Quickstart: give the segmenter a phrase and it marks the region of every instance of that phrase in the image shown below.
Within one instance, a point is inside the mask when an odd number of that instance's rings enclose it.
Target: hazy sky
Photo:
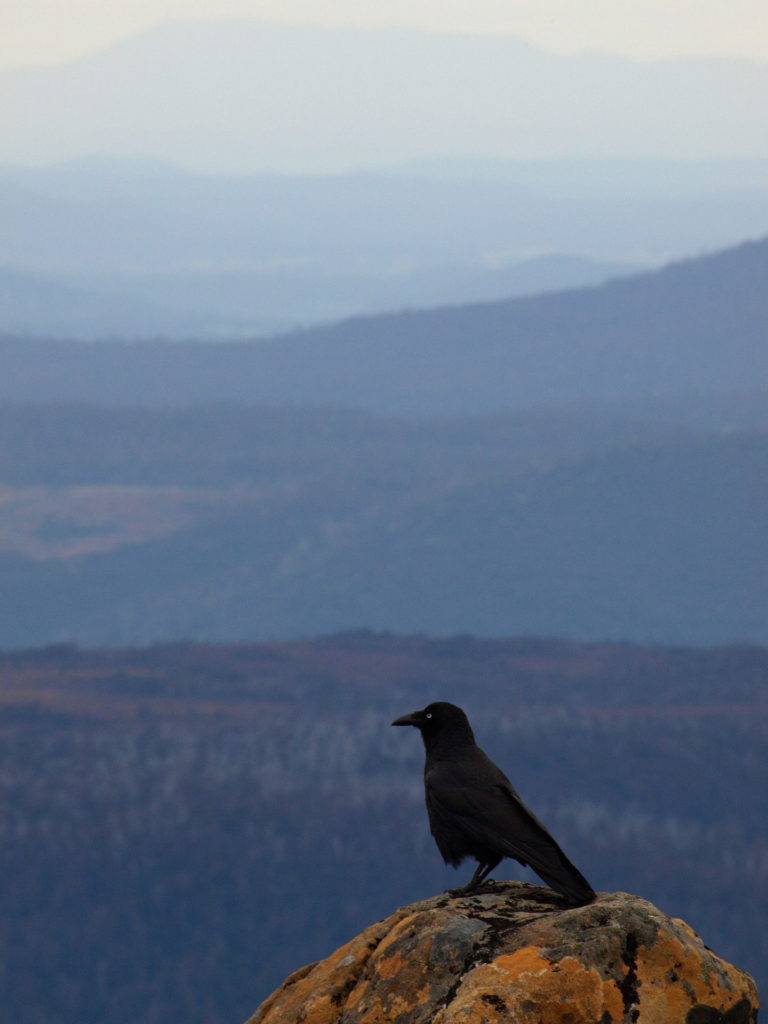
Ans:
[[[520,35],[539,47],[559,51],[598,50],[643,59],[686,56],[742,56],[768,60],[768,3],[764,0],[0,0],[0,67],[52,63],[76,57],[166,20],[252,17],[281,22],[308,22],[321,25],[372,27],[396,26],[437,30]]]

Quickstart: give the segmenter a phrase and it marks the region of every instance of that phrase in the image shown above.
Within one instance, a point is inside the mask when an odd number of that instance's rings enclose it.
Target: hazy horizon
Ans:
[[[79,58],[163,23],[193,19],[204,23],[241,18],[287,25],[308,25],[335,27],[414,29],[426,32],[518,37],[540,49],[556,53],[603,53],[643,60],[723,57],[768,60],[768,32],[764,5],[757,0],[739,0],[725,7],[714,0],[698,2],[694,8],[683,0],[669,0],[662,4],[654,0],[591,0],[576,7],[565,0],[506,3],[501,0],[486,0],[480,5],[457,0],[449,4],[435,0],[392,0],[386,6],[373,0],[216,0],[136,0],[127,6],[119,0],[69,0],[65,6],[56,0],[9,0],[0,11],[0,68],[51,65]]]
[[[550,53],[516,37],[390,29],[296,26],[248,20],[180,21],[153,26],[67,63],[0,71],[0,162],[42,165],[89,155],[164,160],[201,172],[238,173],[340,172],[366,167],[448,157],[492,159],[622,158],[627,159],[708,159],[768,157],[762,98],[768,94],[768,62],[719,58],[641,62],[619,55]]]

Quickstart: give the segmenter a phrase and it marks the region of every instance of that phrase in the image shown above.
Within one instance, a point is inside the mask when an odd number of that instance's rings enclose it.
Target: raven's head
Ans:
[[[435,702],[420,710],[401,716],[392,722],[392,726],[413,726],[420,730],[425,740],[443,733],[451,733],[471,742],[475,741],[466,715],[462,709],[456,705],[446,702]]]

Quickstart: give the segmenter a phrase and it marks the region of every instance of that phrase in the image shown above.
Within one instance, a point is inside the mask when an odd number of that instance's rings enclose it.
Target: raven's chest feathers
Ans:
[[[427,759],[424,778],[426,803],[431,831],[445,863],[456,866],[468,856],[483,862],[493,859],[502,835],[521,811],[519,798],[503,772],[475,745],[465,748],[449,757],[432,757]]]

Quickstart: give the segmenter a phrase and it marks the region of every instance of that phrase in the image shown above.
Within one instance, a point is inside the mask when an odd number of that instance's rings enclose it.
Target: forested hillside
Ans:
[[[339,405],[398,415],[481,415],[537,406],[749,390],[768,373],[765,324],[768,319],[768,243],[765,239],[596,287],[520,299],[361,318],[259,342],[206,343],[150,342],[99,344],[1,338],[0,401],[84,401],[162,406],[227,400],[246,404]]]
[[[757,393],[720,401],[683,402],[628,410],[541,411],[467,420],[404,421],[344,410],[213,407],[169,411],[68,406],[0,408],[0,567],[9,599],[0,610],[0,644],[10,648],[65,640],[103,645],[144,643],[188,638],[231,641],[298,636],[361,627],[446,634],[462,630],[490,636],[533,631],[579,638],[701,643],[768,640],[764,609],[768,603],[768,409],[764,396]]]
[[[445,870],[428,833],[421,790],[422,747],[416,735],[389,728],[393,717],[441,697],[464,705],[482,742],[597,889],[633,891],[690,922],[716,951],[767,981],[764,908],[768,899],[765,725],[768,651],[756,648],[694,650],[575,644],[548,640],[396,637],[361,633],[298,643],[226,647],[178,645],[128,651],[81,651],[67,646],[0,655],[0,945],[4,1016],[15,1023],[205,1024],[241,1020],[286,973],[328,951],[391,909],[467,878],[472,866]],[[529,877],[512,862],[504,862],[495,877]]]

